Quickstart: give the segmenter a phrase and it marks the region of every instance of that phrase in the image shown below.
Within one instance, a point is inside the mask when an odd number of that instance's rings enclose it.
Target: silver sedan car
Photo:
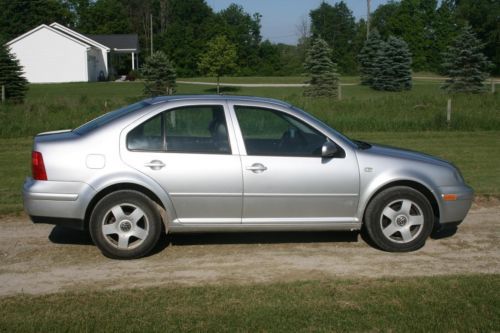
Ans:
[[[464,219],[471,205],[473,191],[464,181],[458,169],[446,161],[421,153],[351,140],[302,110],[279,100],[238,96],[171,96],[145,100],[106,114],[75,129],[43,133],[35,136],[32,157],[33,175],[25,181],[23,192],[25,209],[34,223],[48,223],[89,230],[93,240],[103,254],[111,258],[128,259],[144,256],[153,249],[162,233],[193,232],[324,230],[364,230],[376,246],[383,250],[403,252],[419,249],[436,227],[455,226]]]

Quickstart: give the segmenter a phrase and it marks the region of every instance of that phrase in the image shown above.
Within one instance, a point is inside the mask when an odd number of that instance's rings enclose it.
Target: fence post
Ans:
[[[495,91],[495,81],[492,77],[491,79],[491,91],[494,95]]]
[[[338,89],[338,100],[342,100],[342,87],[340,83],[339,82]]]
[[[447,105],[447,124],[449,128],[451,121],[451,113],[452,109],[451,102],[451,98],[448,98]]]
[[[3,104],[5,101],[6,96],[5,93],[5,85],[2,85],[1,88],[1,100]]]

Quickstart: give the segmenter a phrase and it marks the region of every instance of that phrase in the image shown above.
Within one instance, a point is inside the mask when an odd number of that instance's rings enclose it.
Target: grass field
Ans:
[[[379,131],[425,131],[438,130],[481,131],[500,130],[500,94],[462,95],[453,98],[452,122],[449,127],[446,121],[446,111],[447,97],[439,88],[439,82],[430,82],[416,81],[413,91],[393,93],[374,91],[367,87],[357,85],[343,87],[343,97],[342,101],[320,98],[311,99],[302,97],[302,88],[234,87],[224,87],[223,93],[261,96],[282,99],[300,107],[322,119],[340,131],[368,132]],[[142,98],[142,82],[131,83],[88,83],[32,85],[29,91],[27,101],[24,105],[0,105],[0,138],[31,136],[42,131],[67,128],[72,128],[107,111]],[[200,86],[183,84],[178,87],[178,94],[194,93],[199,94],[215,93],[215,87]]]
[[[102,292],[58,294],[38,297],[22,296],[0,299],[0,332],[47,332],[51,331],[100,332],[132,331],[139,332],[167,332],[188,331],[211,332],[259,331],[280,332],[312,331],[319,332],[340,331],[431,332],[440,331],[453,332],[464,331],[471,332],[498,331],[500,327],[500,294],[494,290],[500,290],[500,277],[496,275],[478,275],[423,278],[407,278],[313,281],[241,286],[235,285],[192,287],[175,287],[121,290]]]

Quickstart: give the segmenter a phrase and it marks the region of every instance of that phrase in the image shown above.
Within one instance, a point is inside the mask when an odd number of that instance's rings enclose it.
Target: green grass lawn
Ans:
[[[220,80],[221,83],[226,83],[261,84],[267,83],[276,84],[301,84],[307,82],[307,77],[303,76],[271,76],[267,77],[221,77]],[[201,82],[205,82],[216,83],[216,77],[194,77],[192,78],[179,78],[178,80],[182,81]],[[359,77],[355,76],[340,76],[340,83],[359,83]]]
[[[221,77],[219,82],[228,83],[287,83],[285,84],[304,83],[308,78],[304,76],[268,76],[266,77]],[[430,72],[415,72],[413,75],[415,82],[432,80],[443,81],[447,78]],[[189,78],[179,78],[178,80],[182,81],[205,82],[216,83],[216,77],[191,77]],[[360,83],[359,76],[340,76],[340,83]],[[497,82],[500,78],[494,78]]]
[[[439,88],[439,82],[416,81],[411,91],[396,93],[375,91],[365,86],[343,86],[343,100],[320,98],[302,98],[302,88],[236,87],[223,87],[223,93],[230,94],[252,95],[282,99],[304,109],[322,119],[340,131],[368,132],[379,131],[417,131],[454,130],[459,131],[500,130],[500,94],[464,95],[455,96],[452,102],[453,108],[451,125],[446,124],[446,111],[447,97]],[[39,132],[58,129],[73,128],[105,112],[133,102],[142,99],[142,82],[125,82],[123,83],[83,83],[31,85],[26,103],[22,105],[0,105],[0,138],[10,138],[31,136]],[[215,87],[180,84],[178,88],[178,94],[205,94],[215,93]]]
[[[475,332],[496,331],[500,330],[500,294],[494,291],[500,289],[500,277],[496,275],[480,275],[421,278],[402,278],[313,281],[240,286],[236,285],[134,289],[103,292],[82,292],[33,297],[21,296],[0,299],[0,332],[49,332],[53,331],[98,332],[171,332],[188,331],[211,332],[263,332],[329,332],[334,331],[407,332]]]
[[[31,160],[32,138],[18,138],[16,139],[0,139],[0,171],[0,215],[6,214],[17,213],[21,212],[22,208],[22,197],[21,192],[24,179],[31,174]]]
[[[500,131],[460,132],[440,132],[433,131],[425,132],[347,132],[350,137],[377,143],[386,144],[421,151],[438,156],[451,161],[460,168],[466,180],[475,190],[477,195],[483,195],[500,197],[500,140]],[[30,165],[32,138],[13,138],[11,139],[0,139],[0,160],[9,162],[0,164],[0,214],[15,213],[20,212],[22,208],[21,188],[24,178],[30,174]]]

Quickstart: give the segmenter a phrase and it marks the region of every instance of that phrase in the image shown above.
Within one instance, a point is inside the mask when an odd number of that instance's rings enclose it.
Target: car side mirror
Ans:
[[[327,158],[333,157],[338,151],[338,148],[336,144],[330,141],[326,141],[323,145],[321,151],[321,156]]]

